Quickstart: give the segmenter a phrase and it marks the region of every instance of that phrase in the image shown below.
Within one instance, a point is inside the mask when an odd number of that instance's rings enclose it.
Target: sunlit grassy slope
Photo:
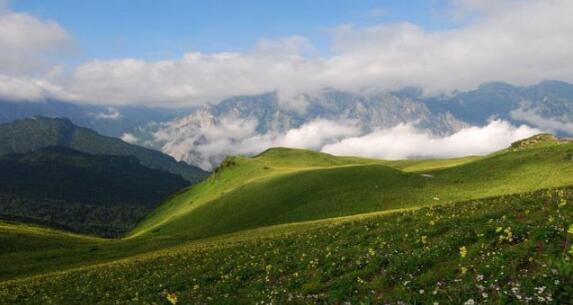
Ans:
[[[369,212],[447,203],[573,184],[573,144],[554,142],[543,145],[522,146],[518,149],[508,149],[483,158],[473,157],[447,160],[393,161],[380,161],[360,158],[338,157],[309,151],[278,148],[269,150],[253,158],[234,157],[226,160],[209,179],[175,196],[146,218],[132,233],[130,237],[174,237],[188,239],[202,238],[247,229],[270,225],[350,215]]]
[[[42,273],[86,266],[97,263],[107,262],[136,254],[155,250],[173,245],[176,241],[170,240],[158,240],[153,243],[143,243],[118,240],[112,240],[75,234],[34,225],[16,223],[0,222],[0,281],[8,279],[20,278]]]
[[[0,304],[20,305],[73,304],[346,304],[571,304],[573,271],[573,193],[571,188],[482,199],[474,201],[375,215],[362,215],[261,228],[182,245],[109,263],[10,281],[0,282]]]

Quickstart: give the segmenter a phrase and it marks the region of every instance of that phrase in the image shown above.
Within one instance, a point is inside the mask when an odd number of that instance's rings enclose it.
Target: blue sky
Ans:
[[[309,38],[322,54],[328,53],[329,40],[327,29],[344,24],[353,24],[357,26],[366,26],[383,23],[407,21],[417,24],[428,30],[439,30],[452,26],[452,20],[443,16],[444,1],[433,0],[383,1],[365,0],[356,1],[344,0],[235,1],[213,0],[205,1],[183,0],[93,0],[89,1],[67,0],[14,0],[9,3],[12,10],[26,12],[45,20],[54,20],[72,34],[83,58],[96,58],[103,59],[132,57],[151,60],[177,57],[188,51],[198,51],[207,53],[247,51],[253,48],[259,38],[277,38],[293,35],[301,35]]]

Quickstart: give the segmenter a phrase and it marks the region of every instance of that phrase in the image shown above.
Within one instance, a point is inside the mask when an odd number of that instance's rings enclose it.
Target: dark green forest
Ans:
[[[20,220],[58,227],[78,232],[109,237],[119,236],[133,227],[137,222],[171,194],[187,186],[188,182],[181,177],[173,174],[145,167],[134,157],[99,155],[92,155],[61,147],[48,147],[29,153],[0,156],[0,217],[7,220]]]

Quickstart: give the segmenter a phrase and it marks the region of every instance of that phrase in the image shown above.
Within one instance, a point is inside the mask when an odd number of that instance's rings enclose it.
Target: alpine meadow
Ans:
[[[573,60],[573,1],[561,0],[260,1],[134,1],[0,0],[0,181],[0,305],[243,305],[315,305],[573,304]]]

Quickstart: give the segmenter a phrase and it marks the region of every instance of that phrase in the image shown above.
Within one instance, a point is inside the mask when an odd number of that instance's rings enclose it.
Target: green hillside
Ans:
[[[380,161],[357,158],[336,157],[325,154],[301,150],[272,149],[252,158],[234,157],[226,159],[211,177],[168,201],[146,218],[132,233],[131,237],[168,236],[189,239],[195,239],[263,226],[403,208],[442,204],[573,184],[573,142],[552,142],[545,145],[522,145],[521,149],[510,149],[481,158],[475,157],[448,160],[418,161]]]
[[[0,303],[16,305],[55,304],[437,304],[562,304],[569,304],[573,296],[573,215],[573,190],[569,188],[513,195],[381,215],[365,215],[263,228],[187,244],[105,264],[91,265],[66,271],[9,281],[0,282]]]
[[[570,284],[573,278],[573,143],[542,136],[531,138],[488,156],[438,160],[385,161],[348,157],[339,157],[303,150],[275,148],[254,157],[228,157],[206,181],[178,193],[148,216],[127,238],[111,240],[78,235],[38,226],[13,222],[0,222],[0,304],[345,304],[521,304],[525,301],[534,304],[569,304],[573,296]]]
[[[112,237],[121,235],[133,228],[136,223],[156,207],[158,203],[188,184],[181,176],[145,167],[134,157],[87,154],[63,147],[48,147],[29,153],[0,155],[0,219],[6,219],[37,223],[84,233]]]
[[[160,152],[135,145],[129,144],[119,139],[101,135],[89,129],[76,126],[69,119],[59,118],[34,117],[29,119],[18,120],[10,123],[0,124],[0,155],[16,153],[28,153],[44,147],[57,146],[69,148],[86,153],[100,155],[132,156],[138,159],[144,166],[173,173],[181,176],[191,183],[199,182],[209,174],[198,168],[176,160],[171,157]]]

